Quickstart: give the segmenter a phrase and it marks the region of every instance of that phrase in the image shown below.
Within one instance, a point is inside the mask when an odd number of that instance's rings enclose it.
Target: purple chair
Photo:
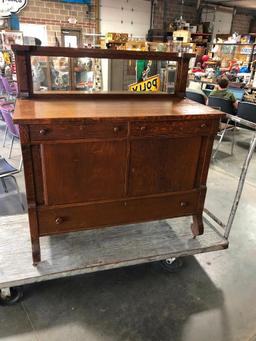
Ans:
[[[12,97],[16,97],[17,95],[17,85],[14,84],[16,83],[9,83],[8,79],[6,77],[0,76],[0,78],[2,82],[3,86],[8,97],[8,98]]]
[[[12,157],[11,156],[14,140],[15,138],[19,139],[19,130],[18,125],[13,123],[12,114],[13,109],[3,106],[1,109],[2,115],[4,119],[8,129],[8,131],[11,135],[12,136],[11,140],[11,144],[8,158]]]
[[[10,111],[12,111],[14,108],[14,104],[11,102],[5,101],[1,101],[0,99],[0,119],[2,119],[5,123],[5,120],[2,113],[2,109],[5,108],[9,110]],[[8,127],[6,123],[5,128],[5,130],[3,142],[2,146],[5,147],[6,137],[7,137]]]
[[[0,95],[4,95],[3,94],[5,91],[2,80],[0,77]]]
[[[16,93],[17,96],[18,92],[18,83],[16,82],[11,83],[13,84],[13,87]]]
[[[5,101],[1,99],[0,100],[0,119],[4,121],[3,117],[1,113],[1,106],[5,104]],[[1,82],[1,81],[0,80],[0,82]]]

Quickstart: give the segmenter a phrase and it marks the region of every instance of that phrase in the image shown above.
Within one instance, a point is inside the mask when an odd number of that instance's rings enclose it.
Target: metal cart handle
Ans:
[[[208,215],[212,219],[221,227],[224,228],[224,238],[228,239],[233,223],[241,196],[243,189],[245,180],[250,162],[252,158],[254,150],[255,150],[256,146],[256,123],[251,122],[246,120],[239,117],[228,114],[226,114],[227,119],[234,122],[241,124],[251,129],[255,130],[253,137],[250,143],[250,146],[241,171],[237,188],[234,198],[233,202],[228,219],[227,224],[223,223],[222,221],[206,208],[204,209],[204,213]]]

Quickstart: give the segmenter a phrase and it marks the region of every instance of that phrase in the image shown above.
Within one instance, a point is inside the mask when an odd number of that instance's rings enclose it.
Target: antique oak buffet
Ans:
[[[206,181],[214,137],[218,129],[221,113],[213,109],[196,103],[184,98],[189,58],[188,53],[180,56],[174,53],[119,51],[17,46],[12,47],[16,56],[19,97],[16,103],[14,121],[19,124],[25,176],[32,247],[33,263],[37,264],[41,259],[39,237],[49,235],[81,230],[149,221],[189,215],[193,216],[192,231],[193,235],[203,234],[202,214],[206,191]],[[171,60],[177,62],[177,73],[174,95],[160,93],[152,94],[119,94],[64,92],[46,92],[38,94],[34,92],[31,68],[31,56],[53,56],[102,58],[132,60]]]

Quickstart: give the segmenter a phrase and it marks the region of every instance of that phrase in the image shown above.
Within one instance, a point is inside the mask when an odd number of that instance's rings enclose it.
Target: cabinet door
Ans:
[[[123,197],[125,192],[126,146],[126,140],[118,141],[77,142],[45,144],[41,146],[41,151],[43,174],[44,198],[45,204],[51,205],[83,202],[96,200],[115,199]]]
[[[129,194],[132,196],[162,193],[167,192],[174,192],[190,190],[195,187],[195,183],[198,163],[199,159],[201,143],[201,136],[196,137],[178,138],[155,138],[135,139],[131,141],[129,185]]]

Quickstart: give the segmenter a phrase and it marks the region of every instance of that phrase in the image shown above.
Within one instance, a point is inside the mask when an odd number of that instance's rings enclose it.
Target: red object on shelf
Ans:
[[[201,68],[196,68],[196,67],[192,69],[193,74],[194,73],[199,72],[203,72],[205,71]]]
[[[14,62],[11,67],[12,69],[12,73],[16,74],[16,65]]]
[[[202,61],[205,62],[207,62],[209,60],[209,56],[207,55],[203,55],[202,57]]]

